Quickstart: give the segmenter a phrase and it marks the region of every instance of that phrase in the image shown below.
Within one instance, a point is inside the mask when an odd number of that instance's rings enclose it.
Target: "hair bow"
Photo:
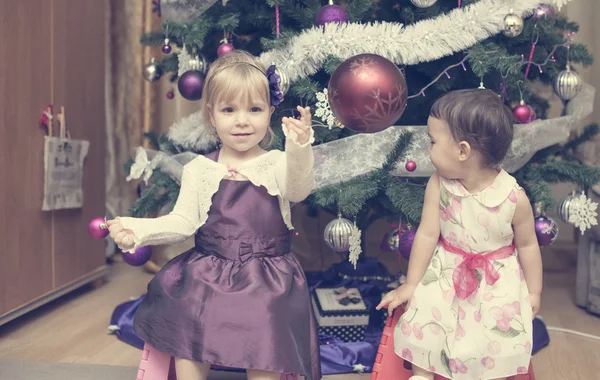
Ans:
[[[266,71],[266,75],[269,83],[271,105],[276,107],[283,102],[284,98],[284,94],[281,89],[280,84],[281,86],[281,76],[277,73],[277,69],[275,65],[270,65]]]

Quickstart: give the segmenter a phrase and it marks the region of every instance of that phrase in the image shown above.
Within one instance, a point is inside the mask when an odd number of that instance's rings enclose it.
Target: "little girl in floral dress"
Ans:
[[[413,380],[433,380],[435,373],[449,379],[466,380],[505,379],[516,374],[527,373],[532,350],[532,320],[539,310],[542,287],[542,268],[541,255],[534,228],[534,217],[528,197],[513,177],[499,167],[513,140],[513,122],[511,113],[496,94],[489,90],[469,89],[451,92],[442,97],[433,105],[428,122],[428,133],[431,139],[430,156],[437,173],[430,178],[426,189],[422,217],[412,248],[406,283],[385,296],[377,308],[387,307],[390,314],[398,306],[408,303],[394,331],[395,353],[413,365]]]

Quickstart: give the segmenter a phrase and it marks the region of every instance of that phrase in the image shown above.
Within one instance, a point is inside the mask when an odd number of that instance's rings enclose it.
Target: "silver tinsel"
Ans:
[[[417,7],[422,8],[427,8],[432,6],[438,1],[436,0],[411,0],[411,3]]]
[[[524,26],[524,22],[523,18],[516,14],[511,9],[509,14],[504,17],[503,24],[504,26],[503,33],[505,36],[513,38],[518,36],[522,33]]]
[[[557,95],[562,99],[566,101],[574,98],[578,94],[581,89],[582,85],[582,81],[579,75],[575,72],[570,70],[570,67],[567,65],[566,69],[560,72],[557,76],[554,81],[554,89]]]
[[[144,79],[145,79],[151,83],[157,81],[162,75],[162,71],[158,65],[156,63],[154,58],[152,58],[150,63],[149,63],[144,66],[143,73],[142,72]]]
[[[338,217],[330,222],[325,228],[324,235],[324,240],[331,249],[337,252],[347,252],[350,248],[350,238],[352,234],[354,226],[352,222],[342,217],[342,215],[338,213]]]

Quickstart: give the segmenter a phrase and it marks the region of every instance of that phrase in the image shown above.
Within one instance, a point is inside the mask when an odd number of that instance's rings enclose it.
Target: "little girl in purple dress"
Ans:
[[[179,197],[173,211],[165,216],[148,219],[120,217],[108,222],[111,236],[122,250],[132,252],[140,246],[166,244],[182,241],[195,234],[195,247],[169,261],[148,285],[148,292],[135,315],[134,328],[137,335],[154,348],[173,357],[178,380],[206,380],[211,365],[245,369],[250,380],[277,380],[288,375],[300,375],[310,380],[321,380],[318,339],[305,275],[298,261],[290,251],[292,229],[290,203],[302,201],[310,194],[313,184],[313,134],[310,109],[298,107],[302,119],[283,117],[283,130],[286,137],[285,151],[265,150],[274,135],[270,127],[271,115],[281,98],[270,95],[280,93],[271,77],[274,73],[273,67],[266,70],[256,58],[243,51],[234,51],[220,58],[212,64],[204,85],[201,109],[207,126],[218,136],[222,147],[213,153],[196,158],[184,166]]]

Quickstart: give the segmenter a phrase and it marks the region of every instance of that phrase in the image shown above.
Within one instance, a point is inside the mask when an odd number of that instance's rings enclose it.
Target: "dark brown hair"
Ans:
[[[448,125],[455,141],[459,142],[463,141],[467,142],[486,159],[486,166],[491,167],[498,166],[504,159],[513,139],[513,117],[511,111],[504,105],[502,100],[495,92],[485,89],[463,89],[450,92],[439,98],[433,105],[430,111],[430,116],[445,121]]]

